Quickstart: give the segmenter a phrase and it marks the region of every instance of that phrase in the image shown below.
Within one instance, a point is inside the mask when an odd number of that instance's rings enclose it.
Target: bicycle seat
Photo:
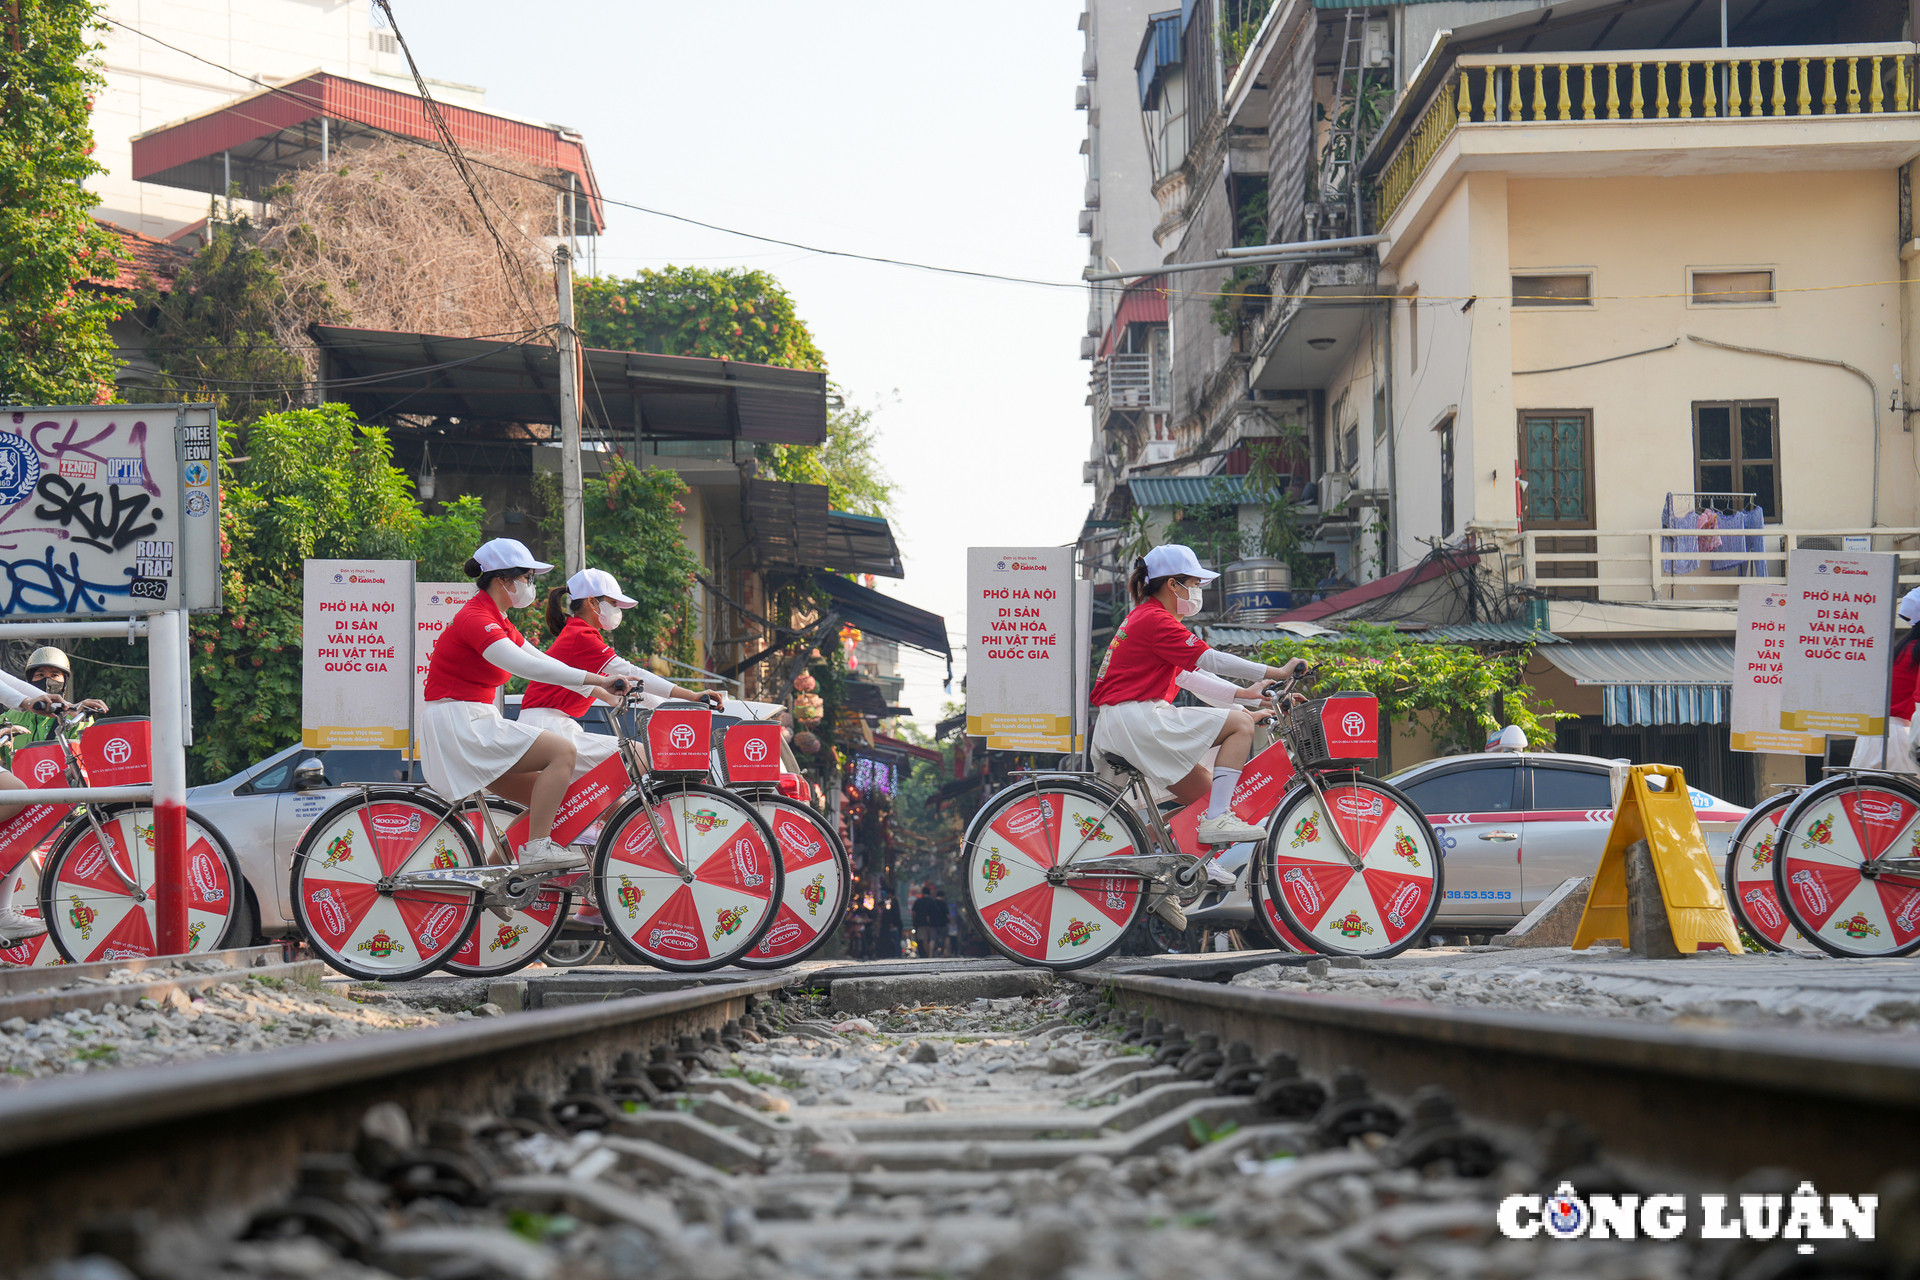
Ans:
[[[1127,760],[1117,754],[1104,751],[1103,756],[1108,766],[1117,772],[1128,774],[1138,774],[1139,770]]]

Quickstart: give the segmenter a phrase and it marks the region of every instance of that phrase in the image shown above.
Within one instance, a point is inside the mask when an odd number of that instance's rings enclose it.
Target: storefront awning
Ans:
[[[1733,674],[1733,642],[1731,637],[1581,640],[1541,648],[1537,653],[1582,685],[1602,686],[1604,722],[1609,725],[1649,725],[1722,723],[1728,719],[1728,701]]]
[[[887,519],[833,510],[827,512],[825,566],[843,572],[863,573],[892,578],[905,578],[899,550]]]
[[[875,590],[836,576],[820,575],[813,580],[832,600],[832,607],[844,621],[877,637],[909,645],[952,660],[945,623],[942,617]]]

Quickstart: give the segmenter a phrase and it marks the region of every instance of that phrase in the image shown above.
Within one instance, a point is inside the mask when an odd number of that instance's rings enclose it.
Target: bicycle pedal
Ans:
[[[1176,930],[1184,931],[1188,926],[1186,917],[1181,905],[1170,896],[1163,895],[1149,904],[1151,909]]]
[[[513,910],[505,905],[491,904],[486,908],[504,923],[512,923]]]

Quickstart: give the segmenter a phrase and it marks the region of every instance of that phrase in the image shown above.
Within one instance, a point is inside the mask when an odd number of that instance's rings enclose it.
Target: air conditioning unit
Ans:
[[[1362,40],[1362,64],[1372,69],[1391,65],[1392,54],[1389,23],[1385,20],[1373,20],[1365,23]]]
[[[1083,52],[1082,69],[1083,77],[1089,80],[1097,78],[1097,52],[1091,48]],[[1385,23],[1380,24],[1384,29]]]
[[[1347,472],[1329,472],[1321,475],[1318,481],[1321,510],[1330,515],[1337,510],[1343,510],[1348,497],[1353,489],[1351,477]]]
[[[1078,215],[1078,234],[1091,237],[1094,233],[1094,221],[1095,211],[1091,209],[1082,209]]]
[[[1087,461],[1082,463],[1082,482],[1086,484],[1097,484],[1101,465],[1098,461]]]
[[[1177,443],[1170,440],[1154,440],[1146,443],[1143,448],[1141,460],[1141,464],[1154,464],[1172,461],[1177,455]]]
[[[1074,105],[1077,110],[1087,110],[1090,106],[1090,87],[1085,84],[1075,86],[1075,96]]]
[[[1100,203],[1100,184],[1098,179],[1089,179],[1085,187],[1083,204],[1088,208],[1098,208]]]
[[[1093,360],[1097,353],[1097,338],[1093,336],[1087,336],[1080,339],[1080,360]]]
[[[1097,337],[1104,333],[1104,325],[1099,307],[1097,303],[1088,310],[1086,324],[1086,334]]]

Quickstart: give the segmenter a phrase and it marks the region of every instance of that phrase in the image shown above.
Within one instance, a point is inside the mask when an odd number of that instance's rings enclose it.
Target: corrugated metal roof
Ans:
[[[1457,624],[1401,633],[1401,639],[1420,643],[1489,644],[1523,644],[1561,645],[1571,643],[1549,632],[1532,630],[1524,621]],[[1222,647],[1252,647],[1273,639],[1337,639],[1343,632],[1300,623],[1301,631],[1290,630],[1287,624],[1257,628],[1223,625],[1203,627],[1203,638],[1210,644]]]
[[[1732,637],[1572,640],[1541,655],[1582,685],[1709,685],[1730,686],[1734,668]]]
[[[1129,480],[1129,490],[1136,505],[1146,507],[1197,506],[1231,503],[1241,504],[1258,502],[1263,500],[1247,486],[1245,476],[1207,476],[1203,477],[1140,477]]]

